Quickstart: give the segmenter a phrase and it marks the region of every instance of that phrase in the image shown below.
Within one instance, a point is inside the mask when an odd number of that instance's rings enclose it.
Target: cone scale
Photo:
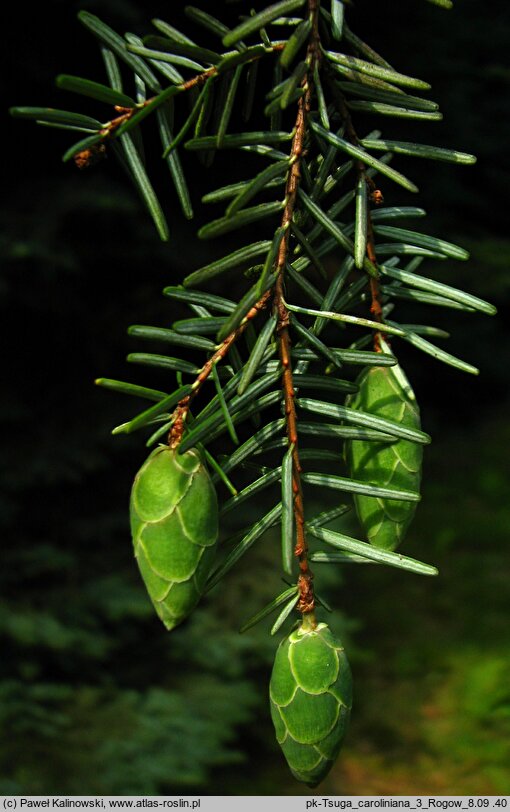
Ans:
[[[294,777],[312,787],[320,783],[330,770],[341,748],[349,719],[352,702],[352,682],[350,668],[342,645],[333,635],[326,623],[320,623],[313,629],[300,626],[281,642],[277,651],[270,682],[270,708],[277,739]]]
[[[345,456],[350,476],[354,479],[383,486],[418,492],[420,488],[423,448],[420,444],[401,439],[388,443],[366,442],[362,440],[347,441],[345,445]],[[420,414],[414,393],[402,369],[398,366],[390,367],[372,367],[362,372],[357,381],[359,388],[357,393],[347,398],[346,405],[352,409],[359,410],[390,420],[412,429],[420,429]],[[387,550],[395,550],[403,540],[416,511],[416,503],[383,498],[354,495],[354,501],[357,514],[368,541],[375,546]]]

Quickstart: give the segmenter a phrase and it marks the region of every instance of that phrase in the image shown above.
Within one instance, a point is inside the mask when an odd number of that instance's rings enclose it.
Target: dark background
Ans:
[[[279,589],[279,573],[273,571],[278,538],[270,535],[184,626],[168,636],[155,619],[132,559],[126,506],[132,477],[146,454],[141,438],[111,438],[110,428],[135,413],[132,404],[92,386],[97,375],[138,380],[122,358],[135,348],[124,332],[130,323],[166,324],[176,316],[159,292],[221,249],[196,242],[195,228],[182,219],[169,180],[155,159],[153,175],[170,220],[171,242],[161,245],[131,186],[111,159],[84,174],[59,159],[74,136],[3,117],[3,168],[1,314],[3,459],[0,503],[1,543],[0,790],[4,793],[130,793],[279,794],[307,792],[290,778],[273,736],[265,697],[275,642],[268,634],[268,621],[240,637],[237,627]],[[450,14],[419,0],[403,4],[359,0],[348,15],[353,28],[401,70],[429,80],[446,119],[437,125],[383,121],[385,134],[477,153],[477,165],[463,167],[399,158],[397,166],[416,180],[429,216],[427,230],[471,249],[471,262],[441,264],[441,278],[496,303],[498,317],[407,310],[405,320],[446,325],[453,332],[447,348],[481,368],[481,376],[472,378],[405,347],[398,350],[421,404],[423,424],[435,440],[426,453],[422,503],[406,543],[406,553],[438,564],[441,575],[434,581],[380,568],[317,574],[336,611],[330,623],[346,640],[355,676],[356,705],[345,751],[319,792],[495,794],[510,792],[510,724],[508,500],[508,308],[510,244],[508,237],[508,112],[510,11],[507,4],[460,0]],[[159,16],[181,26],[181,3],[53,2],[28,10],[22,3],[8,7],[3,46],[5,103],[68,107],[104,116],[91,101],[74,99],[52,86],[60,71],[105,81],[99,51],[90,34],[74,18],[80,7],[98,14],[119,31],[148,32],[150,17]],[[203,192],[231,181],[231,155],[206,170],[185,159],[196,209]],[[200,4],[228,21],[236,18],[236,5]],[[388,188],[387,203],[417,203],[411,195]],[[236,161],[237,177],[247,177],[255,164]]]

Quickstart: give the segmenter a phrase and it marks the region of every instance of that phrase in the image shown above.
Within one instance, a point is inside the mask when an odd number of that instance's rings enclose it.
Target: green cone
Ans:
[[[423,449],[421,444],[402,439],[389,443],[366,442],[361,440],[345,442],[345,456],[350,476],[355,479],[383,486],[418,492],[420,487]],[[414,393],[402,369],[398,365],[391,367],[372,367],[362,372],[357,381],[359,388],[357,393],[347,398],[346,405],[393,421],[409,428],[420,429],[420,414]],[[387,550],[395,550],[402,541],[416,510],[417,503],[356,495],[354,501],[358,517],[369,542],[375,546]]]
[[[147,590],[158,615],[167,629],[171,630],[188,616],[200,598],[215,555],[218,532],[218,511],[216,494],[208,473],[196,449],[189,450],[181,455],[167,447],[159,447],[153,451],[135,477],[131,495],[130,509],[131,529],[136,559]]]
[[[342,644],[334,638],[327,624],[321,623],[313,630],[306,630],[301,626],[283,640],[277,650],[270,683],[270,707],[277,738],[294,777],[310,786],[316,786],[329,772],[341,748],[349,719],[352,702],[352,681],[350,668]]]

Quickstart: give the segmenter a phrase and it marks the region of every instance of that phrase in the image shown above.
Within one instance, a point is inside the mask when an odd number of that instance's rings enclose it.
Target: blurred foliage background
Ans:
[[[209,248],[194,239],[196,224],[183,223],[167,176],[156,166],[158,188],[174,214],[171,243],[161,246],[134,193],[112,161],[83,174],[59,160],[69,141],[63,134],[4,119],[0,302],[3,356],[1,532],[0,792],[26,794],[118,793],[301,794],[307,790],[293,782],[275,743],[267,706],[267,684],[276,641],[268,636],[268,621],[240,637],[237,627],[279,589],[275,536],[268,536],[182,628],[167,636],[151,610],[132,558],[127,509],[131,479],[146,454],[141,438],[112,438],[109,429],[133,413],[133,405],[93,387],[95,376],[129,377],[123,358],[132,348],[124,330],[131,322],[165,324],[174,317],[159,291],[202,262]],[[425,458],[423,498],[404,551],[440,566],[437,581],[376,567],[319,570],[317,578],[336,611],[329,622],[346,640],[355,677],[355,706],[349,739],[336,767],[317,792],[335,794],[510,793],[510,581],[508,471],[508,333],[510,240],[508,236],[508,115],[510,8],[507,3],[460,0],[449,15],[420,0],[404,4],[357,0],[350,10],[351,26],[401,70],[428,79],[446,117],[441,124],[388,123],[393,135],[477,153],[478,164],[471,169],[400,158],[399,165],[418,182],[433,233],[461,243],[473,252],[469,265],[443,264],[444,277],[497,304],[497,318],[447,313],[442,320],[452,330],[451,350],[482,368],[480,378],[471,378],[405,348],[397,349],[421,403],[424,428],[434,436]],[[104,80],[99,50],[74,16],[81,7],[98,14],[119,30],[147,31],[152,16],[183,22],[182,4],[129,0],[51,0],[28,11],[22,3],[6,6],[8,38],[4,41],[6,104],[71,105],[52,84],[58,71]],[[232,160],[220,159],[207,172],[188,167],[197,204],[203,191],[223,184]],[[199,3],[219,15],[223,4]],[[406,193],[387,190],[397,203]],[[239,10],[225,3],[227,19]]]

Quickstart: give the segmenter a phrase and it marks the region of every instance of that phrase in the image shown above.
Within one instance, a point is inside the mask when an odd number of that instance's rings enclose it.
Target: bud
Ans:
[[[218,509],[215,489],[196,449],[189,450],[181,455],[175,450],[161,446],[154,450],[136,475],[131,494],[130,510],[131,526],[135,555],[145,585],[158,615],[168,630],[172,629],[187,617],[200,598],[215,555],[218,532]]]
[[[270,683],[270,707],[277,738],[295,779],[315,787],[329,772],[341,748],[349,719],[352,702],[352,681],[350,668],[342,644],[334,638],[328,626],[321,622],[315,629],[306,629],[301,626],[284,639],[277,650]]]
[[[345,456],[350,476],[354,479],[377,485],[418,492],[420,487],[423,449],[421,444],[401,439],[393,442],[378,443],[359,440],[347,441],[345,445]],[[357,393],[347,398],[346,405],[390,420],[412,429],[420,429],[420,414],[414,393],[402,369],[398,365],[391,367],[373,367],[362,372],[357,381],[359,388]],[[393,550],[402,542],[416,510],[416,502],[412,502],[355,495],[354,500],[358,517],[369,542],[380,549]]]

